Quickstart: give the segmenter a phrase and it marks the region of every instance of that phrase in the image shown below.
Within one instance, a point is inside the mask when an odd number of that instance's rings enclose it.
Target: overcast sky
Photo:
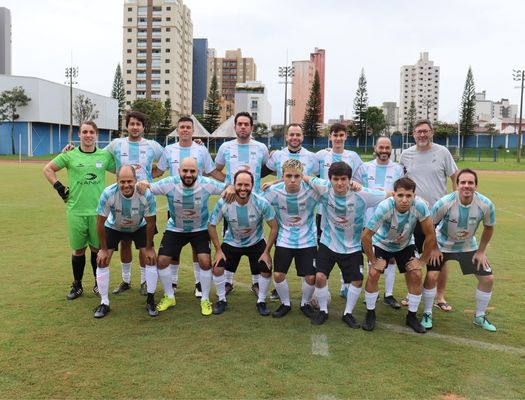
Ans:
[[[272,121],[279,124],[283,118],[284,87],[278,83],[277,68],[295,60],[306,60],[315,47],[326,49],[325,119],[336,118],[341,114],[351,119],[360,69],[364,68],[368,83],[369,105],[380,105],[385,101],[399,102],[400,66],[417,62],[420,52],[426,51],[441,71],[439,120],[456,121],[468,66],[472,66],[477,91],[486,90],[488,99],[497,100],[507,98],[518,105],[520,92],[512,78],[512,69],[525,68],[524,24],[525,16],[525,2],[518,0],[499,2],[484,0],[399,1],[309,0],[184,0],[191,10],[195,38],[208,38],[209,47],[216,49],[218,56],[223,56],[225,50],[241,48],[244,56],[254,58],[257,65],[257,78],[267,86],[272,107]],[[0,5],[10,9],[12,18],[13,74],[38,77],[64,83],[64,67],[71,65],[79,67],[78,88],[109,96],[116,66],[122,59],[122,0],[2,0]]]

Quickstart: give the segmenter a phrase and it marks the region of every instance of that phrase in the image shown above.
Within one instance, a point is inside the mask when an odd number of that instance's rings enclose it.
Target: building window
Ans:
[[[128,22],[132,22],[132,18],[128,18],[127,20]]]
[[[252,100],[251,103],[251,109],[257,109],[258,107],[258,101],[256,100]]]
[[[132,53],[132,50],[131,49],[127,49],[127,53]]]
[[[167,95],[169,95],[169,90],[165,90],[164,94]]]
[[[170,42],[170,38],[166,38],[165,42],[166,40],[166,42]]]
[[[126,101],[127,106],[128,105],[131,105],[131,101]]]
[[[165,80],[165,84],[169,84],[171,82],[169,80]]]
[[[128,7],[127,11],[130,12],[132,11],[132,8],[130,7]]]
[[[131,64],[132,61],[129,59],[127,60],[127,64]]]
[[[165,51],[166,53],[170,53],[170,49],[168,47]]]
[[[170,72],[169,68],[168,70],[167,68],[165,71],[166,74],[169,74]]]
[[[169,27],[167,27],[166,30],[166,32],[171,32],[171,28]]]
[[[128,95],[131,95],[131,91],[127,90],[129,91],[126,91],[127,96]]]
[[[165,63],[170,63],[170,59],[165,59]]]
[[[127,41],[127,43],[132,43],[132,39],[128,38]]]
[[[132,71],[130,70],[126,70],[127,75],[128,74],[131,74]]]
[[[251,113],[251,114],[254,121],[255,123],[257,120],[258,116],[256,112],[255,112]]]
[[[171,7],[169,6],[167,6],[166,9],[166,11],[171,11]]]
[[[127,31],[128,32],[132,32],[132,28],[128,28]]]
[[[131,84],[131,80],[127,80],[126,82],[127,84]]]
[[[166,17],[166,21],[169,22],[171,21],[171,17]]]

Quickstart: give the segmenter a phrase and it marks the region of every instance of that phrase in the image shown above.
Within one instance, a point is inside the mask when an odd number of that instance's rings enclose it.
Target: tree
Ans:
[[[475,105],[476,105],[474,80],[472,72],[471,67],[469,67],[463,93],[461,102],[460,115],[460,135],[469,135],[474,133],[475,121]]]
[[[260,137],[267,137],[270,132],[267,125],[264,123],[258,122],[260,123],[255,123],[253,127],[253,135],[255,138]]]
[[[415,105],[415,101],[416,100],[412,99],[410,105],[407,116],[406,124],[407,128],[407,134],[411,134],[413,132],[415,123],[416,121],[416,117],[417,113]]]
[[[123,117],[125,106],[125,92],[123,79],[122,77],[120,64],[118,64],[115,73],[113,85],[111,93],[111,97],[118,101],[118,131],[120,135],[122,131],[122,127]]]
[[[164,119],[162,125],[162,127],[168,129],[172,127],[172,122],[171,115],[172,111],[171,100],[169,97],[165,100],[164,105]]]
[[[95,109],[96,105],[90,98],[86,96],[81,94],[76,97],[74,101],[73,108],[73,117],[79,126],[84,121],[94,120],[98,118],[99,111]]]
[[[366,137],[366,113],[368,106],[367,81],[364,73],[364,69],[362,69],[358,82],[358,87],[354,101],[354,118],[356,131],[358,137]]]
[[[303,121],[303,126],[304,136],[317,137],[319,133],[319,127],[321,111],[321,101],[320,80],[318,72],[316,70],[313,83],[310,92],[309,98],[307,102],[305,113]]]
[[[385,129],[387,125],[385,117],[383,110],[377,107],[368,107],[366,114],[366,122],[367,128],[371,131],[373,135],[377,136]]]
[[[217,129],[220,124],[220,98],[216,74],[214,74],[211,81],[208,96],[205,105],[203,126],[207,129],[208,132],[213,133]]]
[[[24,90],[21,86],[17,86],[10,90],[6,90],[0,93],[0,121],[7,121],[11,122],[11,132],[12,154],[15,155],[14,123],[19,117],[17,113],[17,108],[25,106],[31,101],[31,98],[26,95]]]
[[[500,133],[499,130],[496,129],[496,125],[493,123],[488,123],[485,125],[486,131],[487,133],[491,135],[495,135]]]
[[[164,120],[165,114],[163,105],[160,100],[144,99],[136,99],[132,104],[132,110],[141,112],[146,115],[145,134],[152,133],[156,134],[161,126]]]
[[[450,136],[457,134],[457,125],[444,122],[436,121],[434,124],[434,135],[437,136],[441,136],[445,137]]]

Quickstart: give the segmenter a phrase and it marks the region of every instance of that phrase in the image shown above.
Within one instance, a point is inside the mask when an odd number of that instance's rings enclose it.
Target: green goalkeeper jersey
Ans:
[[[68,173],[69,187],[69,194],[67,204],[67,211],[76,215],[83,216],[93,216],[97,214],[96,212],[100,196],[105,187],[105,171],[115,171],[115,163],[111,154],[104,150],[97,149],[91,153],[83,153],[78,146],[73,150],[59,155],[53,159],[53,163],[60,168],[66,168]]]

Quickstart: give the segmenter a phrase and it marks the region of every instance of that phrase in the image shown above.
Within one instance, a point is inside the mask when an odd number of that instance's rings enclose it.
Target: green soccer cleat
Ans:
[[[161,312],[165,311],[170,308],[176,305],[176,302],[175,297],[171,298],[165,295],[164,296],[158,304],[156,308],[158,310],[157,311]]]
[[[428,330],[432,329],[433,325],[433,320],[432,313],[424,313],[420,323],[426,330]]]
[[[495,326],[490,322],[487,320],[486,315],[482,315],[478,317],[474,317],[473,321],[474,325],[480,326],[481,327],[486,330],[491,332],[495,332],[497,330]]]
[[[208,316],[212,314],[213,312],[212,305],[210,301],[208,300],[201,300],[200,304],[201,306],[201,314],[204,316]]]

